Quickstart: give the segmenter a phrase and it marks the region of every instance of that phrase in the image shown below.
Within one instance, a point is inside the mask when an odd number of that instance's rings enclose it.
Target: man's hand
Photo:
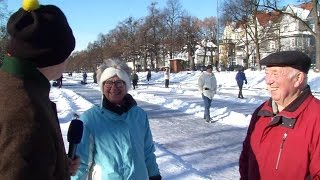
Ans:
[[[74,176],[76,173],[80,165],[80,157],[78,156],[77,155],[74,159],[68,158],[69,172],[71,176]]]

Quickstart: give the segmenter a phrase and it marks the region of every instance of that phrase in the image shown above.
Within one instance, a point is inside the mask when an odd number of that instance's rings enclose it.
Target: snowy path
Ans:
[[[205,123],[201,116],[203,116],[202,99],[196,96],[173,93],[166,89],[162,92],[157,92],[157,96],[164,96],[167,100],[161,104],[152,104],[153,91],[152,88],[144,89],[129,91],[136,99],[139,105],[148,113],[153,134],[157,149],[156,154],[161,172],[164,179],[177,180],[187,180],[191,179],[195,180],[210,179],[238,179],[238,159],[244,136],[246,132],[246,128],[242,128],[216,123],[211,124]],[[72,90],[87,100],[94,104],[99,104],[101,96],[99,91],[89,86],[77,86],[67,85],[65,88]],[[187,106],[192,106],[199,111],[198,115],[189,114],[181,109],[172,110],[171,106],[179,101]],[[230,107],[230,103],[226,106],[227,101],[213,101],[213,107],[224,109],[226,114],[234,109],[227,109],[224,107]],[[145,97],[150,96],[149,102],[139,100],[139,96]],[[244,105],[241,103],[233,105],[235,111],[239,111],[239,106]]]
[[[156,150],[157,160],[164,180],[202,180],[207,179],[228,180],[239,179],[238,166],[238,160],[240,152],[242,148],[242,144],[251,115],[255,108],[268,98],[269,94],[264,88],[263,73],[249,72],[248,80],[249,84],[244,87],[244,92],[245,99],[238,99],[237,96],[238,91],[236,85],[233,81],[235,74],[226,72],[216,74],[219,83],[219,87],[212,103],[211,116],[220,120],[212,124],[205,123],[203,119],[203,103],[200,95],[196,88],[197,81],[199,73],[182,72],[177,74],[172,74],[172,80],[169,88],[164,88],[163,85],[162,73],[154,73],[150,86],[145,83],[143,73],[140,74],[142,80],[137,89],[129,92],[135,98],[138,103],[149,115],[151,128],[156,146]],[[65,77],[66,81],[62,89],[53,89],[56,99],[58,110],[59,117],[61,120],[60,124],[65,136],[74,111],[80,114],[87,109],[93,104],[99,104],[101,99],[101,95],[96,84],[91,84],[92,80],[89,77],[89,84],[82,86],[78,83],[82,80],[81,73],[72,77]],[[320,87],[314,84],[313,89],[320,93]],[[317,80],[316,75],[311,81]]]

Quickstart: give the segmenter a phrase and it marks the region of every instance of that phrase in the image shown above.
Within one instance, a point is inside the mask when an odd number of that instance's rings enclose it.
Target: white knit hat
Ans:
[[[128,92],[131,86],[130,81],[130,79],[128,75],[125,71],[112,67],[108,67],[110,68],[106,68],[101,75],[99,82],[99,86],[102,93],[103,92],[103,88],[104,84],[103,83],[108,79],[114,76],[118,76],[120,79],[124,81],[126,86],[127,92]]]
[[[97,81],[98,81],[101,92],[103,93],[103,83],[108,79],[114,76],[118,76],[119,78],[125,82],[127,92],[129,91],[131,87],[130,78],[131,70],[125,62],[119,59],[108,59],[107,61],[106,59],[102,65],[98,67],[97,74]]]

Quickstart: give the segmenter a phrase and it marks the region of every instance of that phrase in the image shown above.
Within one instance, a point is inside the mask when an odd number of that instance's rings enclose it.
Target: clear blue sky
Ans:
[[[67,17],[76,38],[76,50],[81,50],[86,48],[88,43],[97,39],[99,33],[105,34],[116,27],[117,24],[130,16],[132,16],[137,19],[146,16],[148,13],[148,7],[154,0],[111,0],[113,1],[105,0],[94,0],[90,1],[80,0],[77,1],[73,0],[39,0],[40,4],[53,4],[61,8]],[[217,15],[217,0],[180,0],[183,9],[187,11],[190,15],[195,16],[201,19],[208,17]],[[15,11],[22,6],[22,0],[8,0],[8,9],[11,11]],[[158,7],[162,8],[165,6],[166,0],[158,0]],[[220,7],[223,1],[224,0],[220,0]]]

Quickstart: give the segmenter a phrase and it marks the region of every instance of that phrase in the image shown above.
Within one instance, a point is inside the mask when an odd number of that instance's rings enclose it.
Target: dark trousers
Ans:
[[[204,119],[210,119],[210,110],[212,99],[210,99],[202,94],[202,96],[204,103],[205,110],[204,111]]]
[[[244,98],[242,92],[243,84],[238,83],[240,84],[238,84],[239,89],[238,98],[244,99],[242,98]]]
[[[59,85],[59,88],[63,87],[62,86],[62,80],[60,80],[58,81]]]
[[[168,88],[169,86],[169,79],[165,79],[165,87]]]
[[[135,89],[137,85],[138,80],[137,82],[137,80],[134,80],[132,81],[133,85],[133,89]]]

